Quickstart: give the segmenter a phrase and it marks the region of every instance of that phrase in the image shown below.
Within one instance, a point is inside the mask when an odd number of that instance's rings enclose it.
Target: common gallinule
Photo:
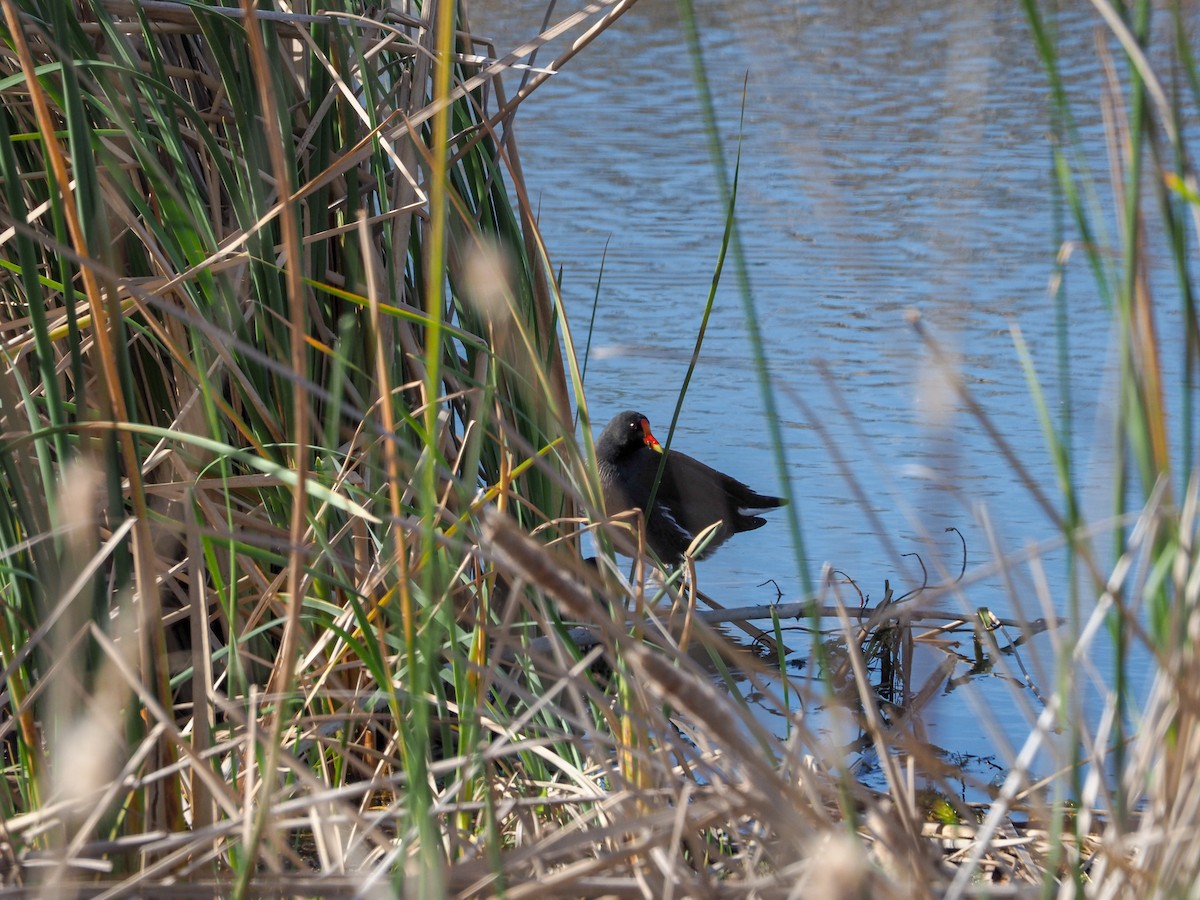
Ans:
[[[655,496],[654,508],[646,518],[645,534],[648,545],[665,565],[678,565],[695,536],[714,523],[721,522],[718,530],[697,559],[705,558],[734,534],[764,526],[767,520],[753,513],[785,505],[785,499],[759,494],[741,482],[673,449],[667,453],[665,468]],[[651,432],[648,419],[640,413],[626,410],[611,420],[601,434],[596,449],[607,514],[611,516],[637,507],[645,512],[664,451]]]

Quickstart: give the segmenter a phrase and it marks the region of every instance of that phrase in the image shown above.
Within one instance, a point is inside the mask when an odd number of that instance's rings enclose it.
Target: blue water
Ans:
[[[1065,347],[1050,284],[1062,238],[1074,236],[1054,196],[1047,83],[1018,3],[830,3],[701,3],[696,10],[726,158],[742,152],[737,217],[787,455],[784,471],[775,466],[734,266],[728,264],[673,446],[772,494],[787,490],[799,505],[804,541],[801,555],[780,513],[763,529],[737,538],[700,568],[702,588],[729,607],[773,600],[773,578],[789,600],[802,598],[803,569],[815,579],[826,562],[851,576],[876,601],[888,579],[898,593],[922,583],[921,567],[903,553],[920,553],[931,573],[959,571],[960,545],[946,527],[963,532],[972,570],[1057,537],[1055,527],[980,425],[944,388],[944,380],[905,314],[912,309],[956,362],[973,395],[1056,509],[1063,509],[1050,458],[1009,330],[1021,329],[1057,418],[1071,405],[1077,477],[1087,519],[1101,519],[1111,511],[1113,379],[1117,358],[1111,321],[1080,250],[1067,262]],[[585,385],[597,429],[622,408],[641,409],[664,440],[713,277],[725,219],[675,2],[645,0],[520,107],[514,134],[553,263],[563,269],[563,292],[575,338],[583,346],[596,292],[600,297]],[[1019,745],[1041,705],[996,676],[983,676],[940,697],[924,714],[931,741],[959,754],[994,758],[1005,740]],[[1094,14],[1082,3],[1056,18],[1086,162],[1099,174],[1107,167],[1100,103],[1103,77],[1093,49]],[[945,608],[1046,616],[1040,596],[1065,616],[1070,588],[1061,550],[1038,553],[1048,590],[1040,590],[1028,564],[981,578],[940,602]],[[544,3],[472,2],[474,31],[493,37],[502,52],[537,32]],[[1179,371],[1179,312],[1164,291],[1161,318],[1171,371]],[[1021,653],[1044,696],[1054,688],[1055,672],[1035,666],[1049,646],[1044,636]],[[1101,640],[1090,657],[1100,674],[1112,669],[1111,649]],[[1136,690],[1144,693],[1151,670],[1144,654],[1133,662]],[[1060,348],[1068,360],[1066,384],[1058,382]],[[1080,601],[1085,616],[1095,605],[1090,587]],[[916,660],[927,671],[942,658],[936,654]],[[1101,183],[1100,204],[1111,209],[1111,192]],[[804,658],[807,640],[792,645]]]

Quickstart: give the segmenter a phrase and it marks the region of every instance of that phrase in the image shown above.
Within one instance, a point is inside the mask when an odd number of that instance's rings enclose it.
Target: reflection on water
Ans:
[[[1058,502],[1050,460],[1015,352],[1009,326],[1018,325],[1057,405],[1058,322],[1048,287],[1065,226],[1054,200],[1047,88],[1020,5],[1007,2],[825,2],[729,4],[706,0],[698,5],[704,52],[729,160],[741,149],[738,219],[787,445],[787,479],[801,510],[808,568],[814,575],[828,562],[879,598],[885,581],[908,588],[923,583],[916,552],[932,574],[957,571],[960,547],[944,530],[956,526],[965,536],[971,568],[1057,535],[1053,526],[977,421],[954,404],[944,416],[939,372],[903,313],[914,308],[960,368],[980,404],[1047,496]],[[672,0],[644,0],[519,109],[516,128],[524,170],[580,342],[602,276],[586,386],[594,417],[602,424],[617,409],[638,408],[665,432],[709,291],[724,225],[688,56]],[[675,440],[676,447],[771,493],[780,493],[735,281],[727,272]],[[1110,510],[1112,337],[1083,258],[1068,267],[1068,354],[1079,483],[1089,519]],[[780,516],[701,565],[701,585],[729,606],[770,601],[775,589],[755,586],[773,577],[791,599],[801,594],[786,524]],[[1021,736],[1038,710],[982,677],[972,700],[948,698],[929,713],[938,743],[958,752],[987,757],[997,745],[979,715],[1004,735]],[[1094,172],[1106,166],[1099,102],[1103,78],[1094,54],[1094,13],[1081,3],[1056,19],[1068,80]],[[1050,615],[1028,567],[978,579],[943,603],[967,610],[984,605],[1005,616],[1020,601],[1027,616]],[[546,5],[540,0],[471,0],[473,30],[494,37],[501,52],[537,32]],[[1052,602],[1061,609],[1068,590],[1061,551],[1049,545],[1040,554]],[[1098,647],[1092,661],[1104,672],[1106,648]]]

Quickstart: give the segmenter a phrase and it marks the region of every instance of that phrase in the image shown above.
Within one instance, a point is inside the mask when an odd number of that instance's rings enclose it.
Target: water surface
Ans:
[[[957,362],[977,401],[1056,507],[1062,509],[1049,456],[1011,337],[1017,327],[1032,351],[1056,416],[1071,397],[1078,480],[1090,519],[1111,510],[1113,333],[1081,252],[1068,263],[1066,305],[1058,308],[1050,290],[1056,253],[1071,233],[1055,193],[1047,84],[1019,5],[1005,2],[701,3],[696,8],[726,159],[741,153],[737,217],[786,447],[786,470],[775,467],[734,267],[728,266],[673,445],[770,493],[793,492],[803,523],[803,556],[793,547],[783,515],[701,564],[701,586],[729,606],[774,599],[773,578],[788,600],[802,597],[802,567],[816,577],[825,563],[849,574],[874,602],[888,580],[898,593],[923,581],[917,551],[931,572],[957,571],[961,550],[947,526],[963,532],[972,568],[1057,538],[1056,528],[975,418],[945,391],[940,373],[905,314],[913,310]],[[617,410],[639,408],[664,440],[712,281],[725,221],[689,59],[673,1],[645,0],[520,107],[515,126],[524,169],[554,263],[563,268],[563,290],[576,339],[581,345],[598,295],[586,385],[597,431]],[[934,742],[980,759],[997,753],[998,739],[1022,740],[1040,706],[993,674],[948,694],[927,712]],[[1103,76],[1094,51],[1095,16],[1088,4],[1069,4],[1055,19],[1087,161],[1099,173],[1107,167],[1100,104]],[[1025,566],[975,579],[945,606],[1042,616],[1044,599],[1065,615],[1069,589],[1062,553],[1046,546],[1039,554],[1049,590],[1040,589]],[[546,5],[526,0],[472,0],[472,28],[493,37],[502,53],[537,32]],[[1102,673],[1112,662],[1101,644],[1092,659]],[[1067,384],[1058,383],[1060,350],[1069,363]],[[1033,671],[1047,695],[1055,674]],[[1166,313],[1163,328],[1179,328],[1175,312]]]

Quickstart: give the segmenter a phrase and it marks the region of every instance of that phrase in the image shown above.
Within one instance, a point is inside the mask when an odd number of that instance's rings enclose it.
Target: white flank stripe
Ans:
[[[658,512],[682,535],[690,542],[694,536],[681,526],[666,506],[658,506]]]

